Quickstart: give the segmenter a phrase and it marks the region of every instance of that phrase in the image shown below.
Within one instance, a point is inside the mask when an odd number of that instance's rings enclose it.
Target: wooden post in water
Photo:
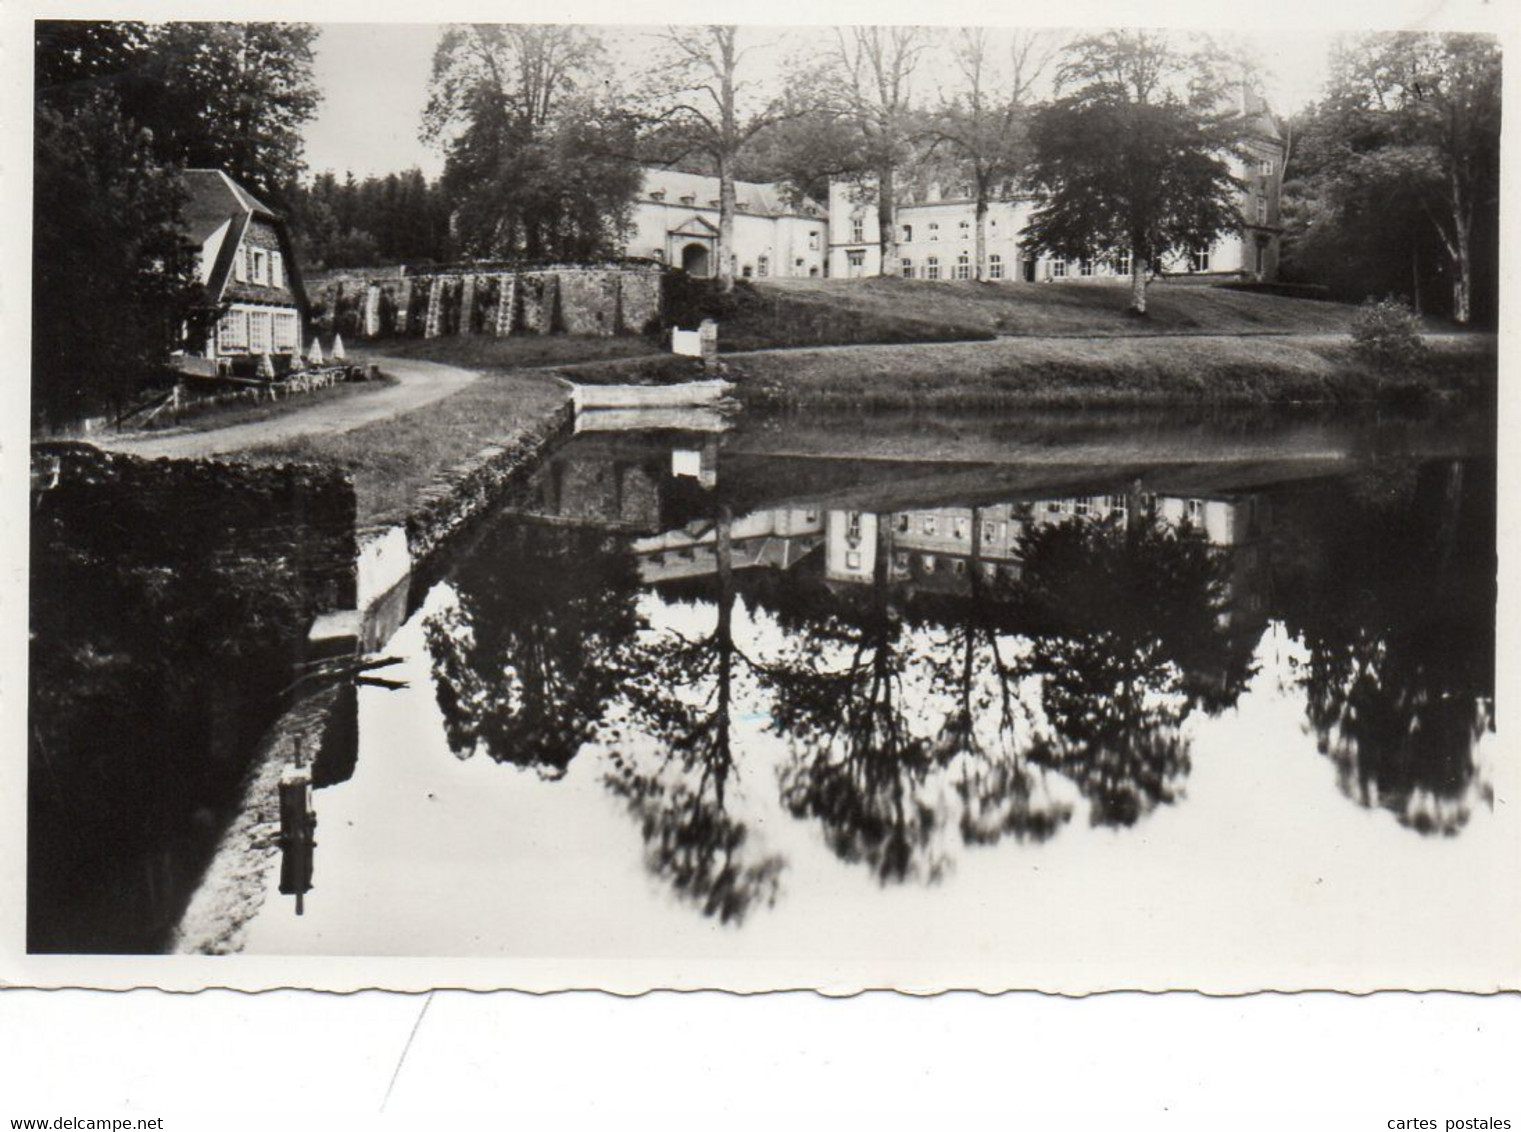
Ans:
[[[296,915],[304,915],[304,895],[312,888],[314,837],[316,819],[311,796],[311,773],[308,767],[292,766],[284,772],[279,783],[281,870],[279,891],[283,894],[296,896]]]

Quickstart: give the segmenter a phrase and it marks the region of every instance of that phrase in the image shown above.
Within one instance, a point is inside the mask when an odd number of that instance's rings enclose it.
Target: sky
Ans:
[[[325,96],[318,113],[306,130],[306,159],[311,172],[353,172],[358,178],[418,167],[431,177],[442,171],[442,154],[419,139],[419,129],[439,24],[324,24],[316,48],[316,79]],[[1327,55],[1335,35],[1319,30],[1240,34],[1254,48],[1265,72],[1265,93],[1276,112],[1292,113],[1317,96],[1327,75]],[[649,53],[651,28],[612,28],[608,37],[621,66],[632,69]],[[827,28],[795,30],[794,35],[829,35]]]

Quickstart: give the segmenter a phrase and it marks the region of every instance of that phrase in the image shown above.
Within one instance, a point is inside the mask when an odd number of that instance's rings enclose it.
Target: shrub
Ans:
[[[1368,299],[1354,317],[1351,331],[1356,352],[1365,361],[1380,369],[1402,370],[1420,359],[1424,354],[1425,346],[1421,336],[1420,318],[1401,299],[1392,296],[1379,300]]]

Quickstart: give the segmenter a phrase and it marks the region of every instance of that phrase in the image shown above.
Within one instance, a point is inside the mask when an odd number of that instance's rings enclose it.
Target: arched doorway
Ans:
[[[704,243],[688,243],[682,250],[681,257],[681,266],[684,271],[691,275],[698,277],[708,277],[711,271],[709,249]]]

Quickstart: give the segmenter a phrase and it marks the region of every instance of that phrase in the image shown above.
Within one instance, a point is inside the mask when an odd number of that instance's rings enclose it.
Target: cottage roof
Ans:
[[[213,261],[205,289],[214,301],[221,301],[233,272],[233,261],[249,227],[257,218],[273,225],[284,257],[287,285],[301,308],[306,306],[305,292],[283,217],[261,201],[221,169],[189,169],[182,174],[190,195],[182,211],[182,223],[191,242],[202,245],[225,226],[225,232],[212,251]]]
[[[278,214],[260,201],[223,171],[214,169],[189,169],[182,174],[190,195],[182,213],[188,234],[197,243],[202,242],[228,219],[258,216],[272,220],[279,219]]]
[[[679,204],[689,197],[694,207],[717,208],[719,198],[719,181],[716,177],[657,167],[645,167],[642,199],[663,199],[666,203]],[[735,181],[737,210],[747,214],[768,217],[791,216],[823,216],[823,208],[805,197],[800,208],[790,205],[786,188],[779,183]]]

